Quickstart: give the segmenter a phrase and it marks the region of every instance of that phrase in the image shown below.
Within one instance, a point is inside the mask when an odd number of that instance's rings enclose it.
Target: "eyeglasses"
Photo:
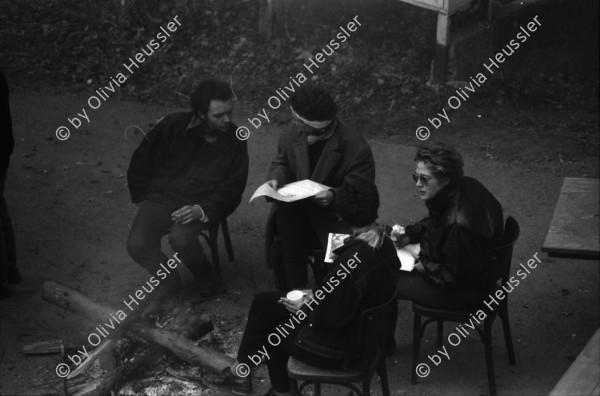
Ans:
[[[433,177],[422,175],[417,173],[413,173],[412,176],[413,179],[415,183],[418,183],[420,180],[423,185],[429,184],[428,183],[432,178]]]

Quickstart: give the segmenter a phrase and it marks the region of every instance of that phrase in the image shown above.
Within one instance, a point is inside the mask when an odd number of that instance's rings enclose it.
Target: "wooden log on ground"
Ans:
[[[167,295],[167,291],[165,287],[160,287],[152,294],[143,298],[143,300],[135,310],[120,321],[115,318],[117,312],[94,302],[83,294],[67,287],[54,282],[45,282],[43,286],[43,293],[42,297],[50,301],[59,302],[63,307],[82,314],[98,321],[100,327],[103,323],[108,327],[114,330],[103,337],[106,339],[90,354],[67,376],[67,379],[71,379],[79,375],[98,358],[103,357],[103,361],[110,361],[114,356],[118,346],[115,340],[119,338],[123,332],[125,332],[131,324],[137,321],[145,315],[146,309],[155,309],[158,305]],[[96,330],[101,333],[96,326]]]
[[[47,301],[71,311],[82,315],[95,321],[102,322],[116,312],[108,307],[106,307],[93,301],[88,297],[81,293],[68,287],[52,281],[48,281],[43,283],[42,298]]]
[[[111,370],[101,377],[85,384],[68,387],[67,391],[69,396],[85,396],[112,395],[111,390],[118,388],[118,384],[130,377],[143,367],[153,366],[161,360],[164,352],[156,348],[149,348],[146,352],[127,362],[120,367]]]
[[[76,345],[69,343],[64,343],[63,340],[48,340],[44,341],[40,341],[32,344],[23,345],[22,352],[27,355],[52,354],[61,353],[63,347],[66,351],[66,349],[75,349],[78,347]]]
[[[119,368],[115,364],[110,367],[100,364],[106,371],[101,377],[86,383],[69,381],[67,385],[67,394],[73,396],[83,396],[110,395],[112,390],[117,389],[129,378],[146,368],[154,366],[161,360],[165,352],[163,348],[155,346],[149,348],[140,344],[137,348],[127,350],[126,355],[132,352],[134,358],[126,360]],[[44,287],[44,299],[87,316],[94,320],[105,321],[106,317],[102,318],[98,316],[107,312],[114,312],[107,307],[97,304],[83,294],[56,283],[48,282]],[[191,302],[185,302],[170,308],[170,321],[164,326],[185,338],[196,340],[211,332],[215,328],[207,315],[197,315],[191,307]],[[103,357],[112,357],[112,350],[100,356],[99,361]],[[140,353],[142,349],[146,350]]]
[[[161,346],[169,351],[180,359],[194,365],[209,369],[219,374],[233,363],[234,359],[220,352],[210,349],[201,347],[196,345],[191,341],[178,334],[171,331],[149,326],[143,326],[139,323],[135,323],[130,329],[132,333],[146,340]]]
[[[195,345],[192,341],[172,331],[158,328],[142,322],[134,322],[129,329],[129,333],[163,347],[179,358],[193,365],[199,366],[210,370],[219,373],[231,365],[234,359],[222,353]],[[43,298],[52,303],[81,314],[95,320],[103,321],[116,311],[97,303],[81,293],[67,287],[54,282],[45,282],[43,286]]]

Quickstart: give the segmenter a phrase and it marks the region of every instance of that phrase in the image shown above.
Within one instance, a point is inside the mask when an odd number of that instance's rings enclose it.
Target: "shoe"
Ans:
[[[9,284],[14,285],[21,283],[22,279],[22,278],[18,269],[19,268],[14,267],[10,267],[9,269],[8,267],[8,272],[7,276]]]
[[[201,378],[201,382],[209,388],[227,390],[232,394],[239,395],[252,395],[252,378],[249,376],[243,378],[235,376],[228,370],[221,374],[208,374]]]
[[[0,299],[4,299],[9,297],[11,296],[11,292],[9,287],[7,283],[6,285],[2,286],[0,286]]]

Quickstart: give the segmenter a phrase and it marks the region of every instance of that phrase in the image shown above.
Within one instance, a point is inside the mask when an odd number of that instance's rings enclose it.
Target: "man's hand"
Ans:
[[[334,197],[334,193],[330,190],[325,190],[327,191],[321,191],[311,198],[312,202],[313,202],[317,205],[322,207],[326,207],[333,201]]]
[[[184,224],[184,225],[196,220],[201,220],[205,215],[203,211],[199,205],[187,205],[183,207],[172,213],[172,220],[176,223],[180,224]]]
[[[270,186],[275,190],[277,190],[278,186],[278,182],[277,179],[274,179],[267,181],[267,183]]]

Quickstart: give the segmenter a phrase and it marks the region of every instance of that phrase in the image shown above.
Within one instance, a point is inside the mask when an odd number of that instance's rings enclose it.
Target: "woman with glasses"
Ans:
[[[419,259],[414,271],[409,273],[402,272],[399,282],[399,299],[411,300],[424,305],[435,306],[439,308],[457,309],[470,306],[481,301],[480,293],[485,289],[485,279],[484,255],[489,249],[499,246],[503,237],[503,215],[502,206],[482,184],[473,178],[464,176],[462,156],[451,146],[441,143],[437,143],[429,146],[423,146],[418,149],[415,159],[416,169],[412,176],[421,197],[430,214],[422,220],[405,228],[405,234],[393,233],[397,240],[397,246],[401,247],[410,243],[419,243],[421,248]]]

